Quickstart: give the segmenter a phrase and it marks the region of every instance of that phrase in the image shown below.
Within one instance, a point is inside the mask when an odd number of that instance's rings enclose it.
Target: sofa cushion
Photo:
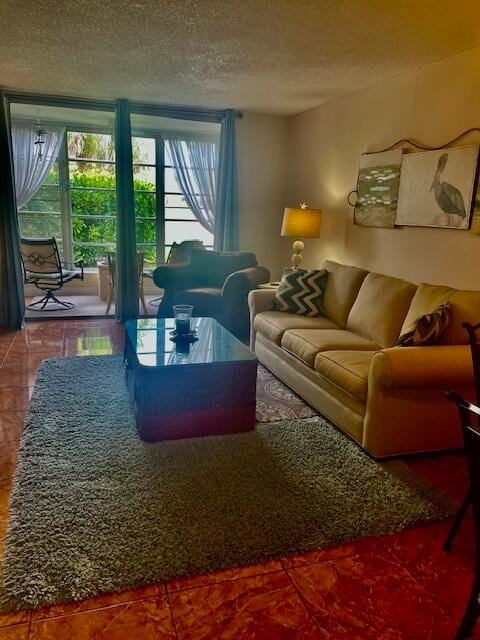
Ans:
[[[310,317],[277,311],[267,311],[256,315],[254,319],[254,329],[270,340],[280,345],[282,337],[286,330],[299,328],[312,329],[336,329],[339,327],[331,320],[322,316],[314,317]]]
[[[393,346],[400,334],[400,330],[403,324],[416,289],[414,284],[395,278],[375,273],[369,273],[361,285],[358,295],[353,305],[347,320],[347,328],[386,347]]]
[[[355,300],[362,283],[368,272],[366,270],[351,266],[341,264],[327,260],[322,266],[328,273],[328,277],[323,302],[325,314],[335,322],[343,329],[346,325],[348,315]]]
[[[323,297],[328,275],[328,273],[324,270],[286,269],[283,275],[275,295],[273,303],[273,309],[296,314],[313,317],[321,315],[325,317],[325,311],[323,307]]]
[[[430,313],[440,305],[450,302],[451,312],[450,322],[440,337],[437,344],[451,345],[468,343],[468,336],[466,331],[462,326],[462,322],[469,322],[474,325],[480,321],[480,291],[460,290],[444,286],[421,283],[418,287],[402,327],[402,333],[406,332],[419,316]]]
[[[368,376],[371,360],[376,351],[359,351],[343,350],[341,351],[328,351],[317,354],[314,367],[319,374],[356,399],[366,404],[368,384]]]
[[[427,313],[421,316],[408,328],[406,332],[401,334],[396,343],[399,346],[429,346],[437,343],[450,322],[451,312],[451,307],[449,302],[439,306],[432,313]]]
[[[372,351],[381,349],[381,346],[373,341],[351,332],[343,329],[327,329],[323,330],[309,329],[299,329],[297,330],[289,330],[285,332],[281,341],[282,348],[298,358],[310,367],[314,368],[315,358],[319,352],[337,350],[361,350]]]

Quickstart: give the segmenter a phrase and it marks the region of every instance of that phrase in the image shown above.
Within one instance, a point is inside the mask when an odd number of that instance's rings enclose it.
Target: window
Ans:
[[[59,156],[45,182],[32,200],[18,211],[21,236],[36,238],[55,236],[64,262],[69,265],[75,260],[83,259],[86,268],[94,268],[98,260],[105,257],[107,251],[116,249],[116,199],[115,146],[112,134],[67,129]],[[153,265],[164,262],[173,243],[193,239],[201,240],[207,248],[213,248],[213,235],[200,224],[187,204],[175,177],[175,168],[165,151],[165,144],[160,134],[151,136],[136,136],[132,138],[134,189],[137,249],[145,253],[145,260]]]
[[[59,181],[59,173],[58,162],[56,162],[43,184],[33,198],[18,211],[18,217],[21,237],[30,238],[42,238],[56,236],[60,252],[63,250],[62,214],[61,209],[61,197]]]
[[[72,243],[72,249],[75,259],[83,259],[86,267],[94,267],[97,261],[104,257],[107,251],[116,249],[116,194],[114,141],[112,135],[86,132],[67,131],[68,164],[68,187],[70,196]]]
[[[165,144],[161,137],[132,137],[137,242],[137,249],[145,253],[145,259],[149,262],[156,264],[166,259],[173,243],[179,243],[185,240],[196,239],[201,240],[207,248],[213,248],[213,235],[200,224],[187,204],[175,177],[175,168],[168,153],[165,153]]]
[[[158,226],[158,214],[157,205],[158,199],[162,195],[157,193],[157,185],[156,138],[132,137],[134,191],[136,222],[136,228],[137,250],[144,253],[144,258],[146,262],[156,265],[158,244],[161,240],[157,232]]]
[[[207,248],[213,249],[213,234],[203,227],[196,219],[192,211],[188,206],[175,178],[175,167],[167,148],[167,152],[165,155],[165,200],[164,204],[165,210],[165,251],[167,255],[173,243],[192,239],[201,240]]]

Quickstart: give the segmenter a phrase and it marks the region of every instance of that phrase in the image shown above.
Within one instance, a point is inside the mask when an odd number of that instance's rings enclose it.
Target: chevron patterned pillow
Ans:
[[[449,323],[451,315],[451,307],[449,302],[440,306],[430,313],[420,316],[406,332],[397,339],[396,346],[426,346],[435,344],[445,330]]]
[[[284,273],[274,298],[273,309],[276,310],[308,316],[326,315],[323,305],[323,297],[329,272],[325,270],[286,269]]]

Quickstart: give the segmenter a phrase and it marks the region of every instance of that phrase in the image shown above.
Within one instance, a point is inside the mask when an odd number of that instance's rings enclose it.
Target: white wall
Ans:
[[[272,278],[277,279],[282,269],[284,260],[279,250],[280,244],[280,230],[286,194],[287,146],[287,117],[263,115],[246,112],[241,120],[237,120],[237,147],[239,194],[240,250],[256,252],[258,263],[270,269]]]
[[[305,199],[311,206],[325,210],[322,239],[306,240],[305,261],[306,266],[318,266],[325,257],[335,259],[417,282],[424,281],[480,290],[480,237],[473,236],[467,231],[419,228],[385,229],[353,226],[353,211],[346,201],[347,193],[355,186],[361,152],[386,146],[403,137],[413,137],[427,144],[438,146],[469,127],[480,127],[480,47],[344,97],[290,118],[288,136],[288,201],[293,205]],[[480,142],[478,133],[460,144]],[[288,248],[283,244],[283,256],[288,259]]]

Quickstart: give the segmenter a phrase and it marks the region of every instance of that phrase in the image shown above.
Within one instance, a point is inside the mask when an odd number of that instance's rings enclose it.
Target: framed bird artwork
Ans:
[[[395,224],[401,226],[419,226],[458,229],[468,229],[470,225],[473,202],[476,193],[479,144],[458,148],[447,148],[439,150],[405,154],[402,158],[398,199]]]

